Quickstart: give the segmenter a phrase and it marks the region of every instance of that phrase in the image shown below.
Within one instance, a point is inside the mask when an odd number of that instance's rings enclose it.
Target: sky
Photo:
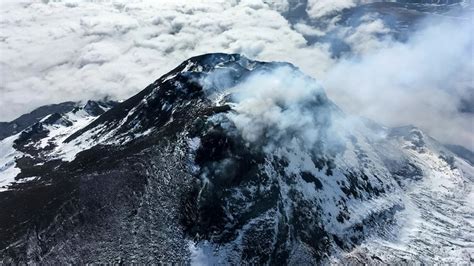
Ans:
[[[298,9],[297,0],[213,0],[201,1],[167,0],[145,1],[63,1],[1,0],[0,5],[0,121],[9,121],[42,105],[72,100],[77,101],[107,97],[125,99],[133,95],[189,57],[210,52],[240,53],[252,59],[271,61],[287,61],[297,66],[305,73],[320,81],[329,96],[347,113],[365,116],[388,126],[414,124],[443,142],[459,144],[474,149],[473,113],[468,111],[473,102],[473,32],[472,14],[462,19],[447,20],[440,16],[432,16],[412,29],[408,37],[402,42],[396,39],[389,20],[383,19],[375,12],[367,12],[346,23],[342,23],[341,11],[370,2],[361,0],[303,0],[303,13]],[[343,43],[349,52],[335,53],[336,43]]]

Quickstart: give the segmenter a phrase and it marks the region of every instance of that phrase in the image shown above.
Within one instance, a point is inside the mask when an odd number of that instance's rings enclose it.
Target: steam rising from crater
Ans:
[[[283,145],[297,145],[305,149],[312,150],[316,147],[320,148],[337,149],[341,143],[337,136],[348,131],[335,128],[348,120],[332,102],[327,98],[323,88],[318,81],[306,75],[292,65],[280,65],[276,63],[269,68],[267,67],[254,71],[251,75],[235,85],[231,85],[234,81],[229,70],[218,69],[208,75],[200,81],[209,97],[232,106],[232,111],[226,114],[243,138],[252,145],[257,144],[263,144],[266,149],[271,149]]]
[[[317,121],[318,115],[312,112],[317,108],[305,108],[305,106],[317,104],[318,98],[325,97],[322,87],[314,80],[304,75],[289,67],[281,67],[268,72],[263,72],[253,75],[242,84],[237,86],[233,90],[232,98],[236,103],[234,107],[235,113],[228,115],[235,124],[237,128],[241,130],[244,138],[252,142],[256,141],[262,137],[279,139],[289,131],[298,131],[310,146],[318,139],[318,130]]]

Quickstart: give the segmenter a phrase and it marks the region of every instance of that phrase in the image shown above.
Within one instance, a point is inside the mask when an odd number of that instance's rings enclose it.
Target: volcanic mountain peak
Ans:
[[[331,262],[401,262],[408,258],[434,263],[440,253],[447,262],[469,261],[469,249],[452,250],[441,246],[435,253],[431,248],[462,235],[461,245],[470,246],[473,229],[461,230],[465,215],[473,212],[473,206],[467,203],[473,189],[474,169],[469,163],[457,157],[415,127],[387,128],[370,121],[346,115],[328,99],[319,83],[290,64],[252,61],[240,55],[208,54],[189,59],[129,99],[118,104],[96,118],[95,103],[74,112],[48,116],[28,129],[1,142],[1,155],[9,160],[0,171],[5,176],[22,181],[5,187],[0,194],[0,206],[5,214],[0,221],[0,254],[4,262],[57,262],[68,263],[109,262],[194,262],[204,260],[211,263],[293,264]]]
[[[94,139],[95,143],[125,143],[159,128],[175,119],[175,114],[180,110],[185,110],[189,105],[200,104],[214,105],[211,102],[221,105],[221,107],[215,106],[207,111],[213,112],[227,109],[226,102],[232,92],[228,90],[242,83],[251,76],[253,77],[279,69],[287,69],[279,74],[289,76],[286,78],[280,77],[277,81],[281,82],[288,78],[287,82],[304,79],[307,85],[310,78],[299,72],[297,68],[288,63],[252,61],[238,54],[207,54],[188,59],[173,70],[151,84],[141,92],[120,104],[89,125],[70,136],[65,142],[82,142],[82,140],[74,140],[87,132]],[[322,89],[321,94],[325,97]]]

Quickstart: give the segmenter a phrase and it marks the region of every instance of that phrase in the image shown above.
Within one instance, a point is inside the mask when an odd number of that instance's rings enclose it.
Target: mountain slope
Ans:
[[[69,116],[48,117],[35,126],[1,142],[2,152],[16,168],[2,168],[2,175],[23,180],[5,187],[0,194],[0,252],[3,262],[98,263],[110,262],[249,263],[293,264],[331,262],[399,262],[403,261],[438,262],[468,262],[472,253],[472,195],[473,167],[415,127],[387,128],[367,120],[346,115],[328,99],[317,81],[306,76],[291,64],[253,61],[239,55],[209,54],[189,59],[133,97],[111,108],[97,118],[80,124]]]
[[[6,138],[0,142],[0,166],[2,170],[0,177],[0,190],[5,190],[13,182],[28,175],[28,168],[44,164],[59,158],[67,156],[67,151],[60,145],[65,137],[91,122],[98,116],[116,104],[115,102],[107,101],[89,101],[85,104],[68,102],[56,105],[39,108],[32,113],[15,120],[9,123],[23,125],[24,129],[12,136]],[[44,117],[32,118],[33,115],[42,115]],[[18,175],[8,174],[16,172]],[[29,178],[34,180],[34,176]],[[30,121],[32,123],[27,126]]]
[[[50,114],[55,113],[63,113],[71,111],[77,104],[73,102],[65,102],[63,103],[43,106],[38,108],[27,114],[23,115],[16,119],[10,122],[0,122],[0,140],[19,132],[37,122],[41,119]]]

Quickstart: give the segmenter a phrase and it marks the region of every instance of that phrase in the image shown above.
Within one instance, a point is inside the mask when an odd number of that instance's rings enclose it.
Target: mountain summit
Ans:
[[[319,83],[288,63],[254,61],[237,54],[208,54],[190,58],[131,98],[120,103],[92,102],[69,111],[49,115],[18,133],[0,141],[0,261],[4,263],[122,263],[263,264],[368,263],[425,262],[459,263],[472,261],[474,227],[468,221],[474,212],[472,201],[474,168],[416,127],[387,128],[369,120],[344,114],[327,96]],[[456,241],[458,249],[451,249],[451,241]]]

